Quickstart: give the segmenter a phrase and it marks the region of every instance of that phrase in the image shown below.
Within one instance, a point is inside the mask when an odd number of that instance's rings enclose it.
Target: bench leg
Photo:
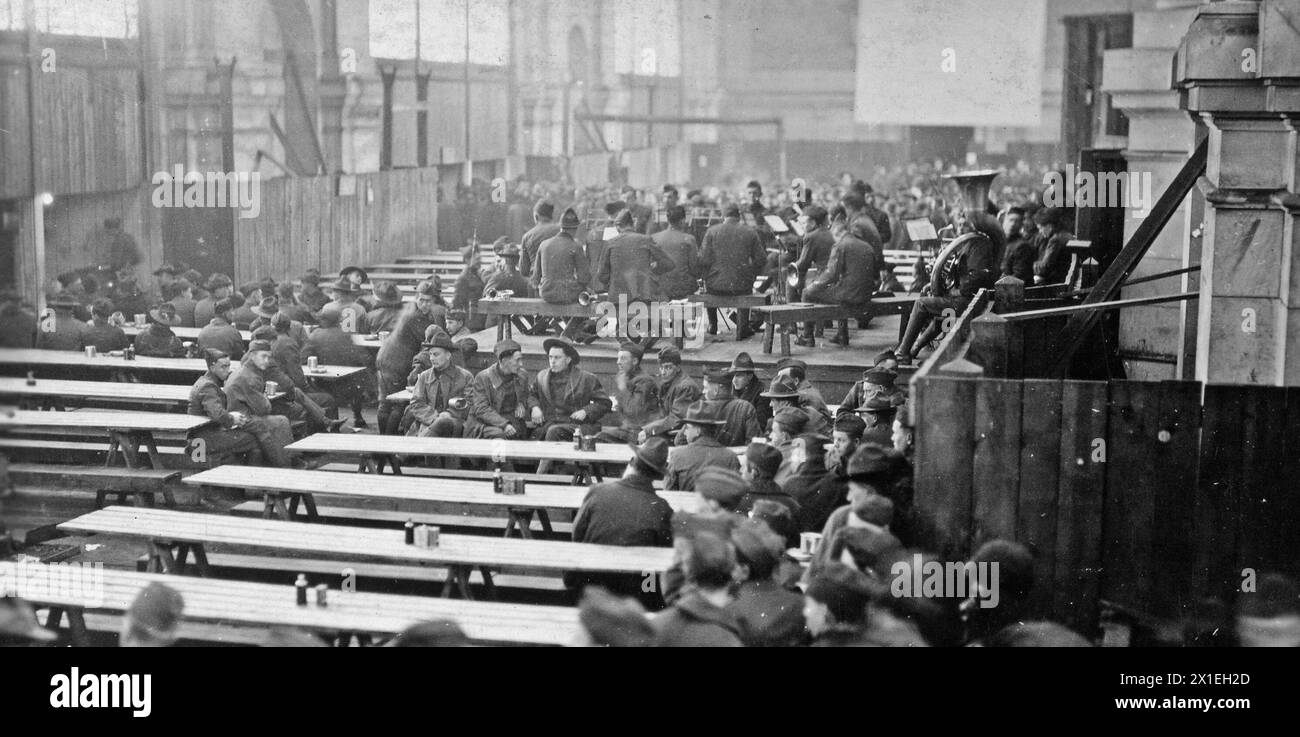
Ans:
[[[489,600],[495,601],[499,598],[492,575],[491,570],[488,566],[480,566],[479,570],[483,578],[485,592]]]
[[[159,541],[150,541],[150,554],[146,572],[155,573],[174,573],[176,569],[176,563],[172,552],[170,543]]]
[[[773,349],[775,326],[770,319],[765,322],[763,344],[763,352],[766,354],[771,354]]]
[[[191,550],[198,576],[203,577],[207,577],[209,572],[209,565],[204,547],[202,543],[197,543],[192,546]]]
[[[536,511],[539,520],[545,533],[551,534],[554,532],[548,512],[544,509],[537,509]]]
[[[531,527],[531,523],[533,516],[533,509],[521,509],[511,508],[507,510],[509,519],[507,525],[505,533],[505,537],[510,537],[513,530],[518,529],[522,539],[532,539]]]
[[[790,343],[790,331],[787,325],[782,325],[780,338],[781,348],[781,355],[788,358],[791,354]]]
[[[293,519],[293,512],[291,508],[287,508],[284,502],[283,495],[277,492],[266,492],[264,498],[264,507],[262,517],[265,519],[271,519],[275,517],[284,520],[289,521]]]

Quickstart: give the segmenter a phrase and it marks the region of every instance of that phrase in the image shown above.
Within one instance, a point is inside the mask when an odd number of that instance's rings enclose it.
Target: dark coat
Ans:
[[[698,474],[707,467],[713,466],[740,471],[740,463],[736,454],[712,437],[700,436],[694,441],[671,450],[668,465],[668,472],[665,479],[665,490],[693,491]]]
[[[587,289],[591,281],[590,265],[582,249],[569,233],[562,232],[544,242],[539,246],[538,260],[539,270],[535,272],[534,277],[540,297],[548,303],[557,304],[576,304],[579,293]]]
[[[607,243],[601,254],[594,283],[599,291],[608,292],[612,301],[617,303],[619,295],[626,295],[627,301],[652,301],[662,299],[662,291],[657,276],[672,270],[675,264],[671,258],[661,250],[651,237],[629,231],[625,231]]]
[[[326,306],[336,308],[340,313],[339,326],[343,332],[360,334],[365,335],[371,332],[367,320],[367,309],[359,302],[344,302],[336,300]]]
[[[773,579],[762,581],[746,581],[739,586],[735,594],[735,599],[724,609],[737,620],[741,640],[746,647],[791,647],[803,644],[806,639],[805,620],[803,614],[804,597],[794,592],[781,588]]]
[[[228,378],[224,387],[227,400],[227,406],[230,411],[240,412],[250,416],[263,417],[272,413],[271,403],[265,393],[265,384],[269,377],[246,360]]]
[[[653,240],[659,248],[673,263],[673,268],[660,276],[659,285],[665,297],[671,300],[682,299],[697,292],[698,288],[697,280],[700,276],[700,268],[697,242],[691,234],[669,228],[653,235]]]
[[[1038,256],[1034,241],[1023,238],[1017,238],[1007,243],[1005,248],[1001,272],[1003,276],[1008,275],[1016,277],[1029,286],[1033,286],[1034,264]]]
[[[375,333],[386,331],[391,332],[402,312],[405,303],[395,305],[386,303],[366,313],[366,322],[370,332]]]
[[[754,407],[760,427],[766,428],[772,417],[771,402],[770,398],[760,396],[767,388],[759,379],[755,378],[740,391],[735,393],[736,398],[745,400]]]
[[[484,287],[484,294],[488,288],[500,291],[511,291],[516,298],[529,297],[531,286],[527,280],[519,270],[509,271],[499,268],[488,275]]]
[[[134,342],[135,351],[137,356],[158,357],[184,357],[186,350],[182,342],[169,327],[152,323],[148,328],[137,333]]]
[[[304,287],[301,292],[299,299],[305,308],[314,314],[320,312],[330,301],[328,295],[318,287]]]
[[[584,424],[597,423],[611,408],[611,401],[596,375],[575,366],[570,366],[561,393],[553,395],[551,389],[551,372],[549,368],[541,370],[537,375],[535,386],[539,404],[545,416],[544,423],[571,423],[569,415],[579,410],[585,410],[587,415]]]
[[[729,399],[703,400],[705,407],[716,416],[724,419],[726,423],[717,430],[716,438],[722,446],[736,446],[747,445],[755,437],[763,434],[763,426],[757,421],[757,414],[753,406],[744,400],[728,398]],[[685,436],[679,433],[677,437],[677,445],[686,445]]]
[[[659,390],[657,382],[651,377],[642,372],[638,370],[627,378],[624,390],[617,390],[617,376],[615,380],[615,396],[618,402],[618,408],[622,421],[621,427],[626,430],[633,431],[633,437],[648,423],[660,417]]]
[[[838,465],[833,469],[829,470],[822,468],[820,463],[810,461],[796,474],[788,479],[782,488],[799,503],[800,507],[796,522],[801,531],[821,531],[833,511],[847,503],[848,481],[841,473],[842,467]]]
[[[76,319],[70,314],[62,310],[57,310],[54,320],[53,330],[48,332],[42,328],[37,331],[35,347],[39,349],[53,350],[80,351],[87,345],[90,337],[90,328],[86,323]]]
[[[659,413],[661,418],[645,425],[644,430],[648,436],[663,434],[677,428],[690,405],[700,398],[701,392],[699,385],[678,368],[677,372],[666,379],[661,378],[658,385]]]
[[[797,263],[799,271],[803,274],[810,267],[816,267],[819,272],[824,272],[836,241],[830,231],[824,228],[819,229],[805,236]]]
[[[181,319],[180,327],[200,327],[195,322],[195,312],[197,304],[195,300],[186,298],[182,296],[178,296],[169,301],[175,308],[177,317]]]
[[[301,354],[302,346],[289,334],[278,334],[272,345],[272,357],[276,364],[289,379],[293,386],[307,392],[309,388],[301,363]]]
[[[712,604],[695,592],[683,596],[671,607],[655,616],[652,622],[655,633],[654,647],[742,647],[739,624],[731,612]]]
[[[469,415],[466,425],[466,437],[480,437],[479,433],[484,427],[503,428],[512,422],[519,423],[530,418],[532,408],[538,406],[534,382],[526,372],[516,375],[505,376],[499,369],[500,363],[494,363],[476,374],[469,387]],[[502,415],[503,400],[507,392],[514,392],[516,411],[509,417]]]
[[[300,358],[304,360],[315,355],[321,364],[345,366],[372,366],[372,360],[368,351],[352,342],[350,335],[344,333],[339,326],[319,327],[308,336],[307,344],[303,347]]]
[[[210,349],[220,350],[230,355],[232,361],[238,361],[243,355],[245,348],[243,339],[239,330],[225,320],[219,317],[215,317],[199,331],[197,338],[197,343],[200,348],[205,350]]]
[[[456,410],[448,407],[448,400],[459,397],[466,398],[473,375],[467,370],[449,363],[441,373],[435,373],[432,368],[420,373],[412,391],[412,398],[404,413],[413,422],[423,425],[431,425],[444,410],[463,423],[468,416],[468,409]]]
[[[527,278],[532,277],[533,268],[537,261],[538,250],[543,242],[557,235],[560,231],[559,225],[553,222],[542,222],[535,225],[524,234],[521,240],[521,250],[519,268],[520,272]]]
[[[651,478],[636,474],[628,477],[592,486],[586,495],[573,523],[573,540],[577,542],[623,546],[649,546],[666,547],[672,545],[671,521],[673,512],[668,502],[656,494]]]
[[[1056,284],[1065,282],[1069,267],[1069,260],[1065,246],[1075,237],[1067,231],[1058,231],[1048,238],[1041,230],[1035,238],[1034,245],[1037,257],[1032,266],[1034,277],[1042,277],[1042,284]],[[1025,284],[1032,286],[1032,280]]]
[[[86,336],[86,344],[95,346],[98,352],[106,353],[123,349],[131,343],[122,328],[109,324],[105,321],[96,320],[90,327]]]
[[[879,285],[880,252],[865,241],[846,234],[832,248],[826,268],[818,274],[814,282],[806,288],[804,295],[807,301],[834,304],[862,305],[868,303]]]
[[[206,326],[215,316],[215,305],[218,300],[209,296],[200,300],[196,303],[194,317],[194,327],[200,327]]]
[[[227,408],[227,397],[220,380],[209,371],[203,374],[191,388],[187,412],[190,415],[206,417],[218,423],[221,427],[229,429],[234,426],[234,421]]]
[[[766,500],[775,502],[787,508],[791,513],[792,518],[798,520],[801,509],[799,502],[791,495],[770,479],[755,479],[750,480],[750,491],[743,496],[740,503],[737,507],[737,512],[747,514],[758,500]]]
[[[707,293],[723,295],[752,294],[755,277],[763,270],[766,259],[766,253],[758,234],[754,229],[740,223],[739,219],[727,218],[724,222],[713,226],[706,232],[700,254],[700,265],[705,274]]]
[[[429,326],[436,323],[445,328],[445,315],[426,316],[417,309],[415,305],[408,305],[398,318],[391,333],[381,346],[376,357],[376,365],[382,377],[391,383],[403,381],[411,369],[413,358],[420,352],[426,331]]]

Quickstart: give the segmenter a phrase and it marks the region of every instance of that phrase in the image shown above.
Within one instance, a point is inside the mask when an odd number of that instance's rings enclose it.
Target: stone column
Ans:
[[[1209,383],[1300,385],[1300,278],[1292,278],[1300,260],[1292,257],[1297,246],[1295,196],[1300,191],[1296,163],[1297,119],[1300,115],[1300,69],[1296,49],[1300,44],[1300,0],[1267,0],[1260,2],[1227,1],[1201,6],[1176,56],[1175,81],[1181,93],[1181,106],[1206,125],[1210,139],[1206,174],[1199,184],[1207,203],[1203,238],[1195,379]]]
[[[1150,177],[1152,199],[1159,197],[1196,147],[1196,125],[1179,107],[1179,95],[1173,87],[1171,59],[1196,14],[1197,0],[1163,0],[1152,10],[1133,13],[1133,47],[1104,51],[1102,90],[1111,96],[1112,103],[1128,117],[1129,127],[1125,155],[1129,172]],[[1128,378],[1136,380],[1190,379],[1193,373],[1196,339],[1196,302],[1159,304],[1125,309],[1120,312],[1120,345]],[[1200,260],[1199,226],[1203,200],[1195,191],[1185,201],[1181,212],[1166,225],[1131,276],[1138,278],[1197,265]],[[1196,289],[1197,274],[1143,283],[1122,291],[1122,298],[1135,298]],[[1130,207],[1125,220],[1124,237],[1126,243],[1145,218]]]

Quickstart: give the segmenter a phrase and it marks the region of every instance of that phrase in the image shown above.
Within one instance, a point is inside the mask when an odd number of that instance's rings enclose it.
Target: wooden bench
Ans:
[[[22,378],[0,377],[0,396],[17,398],[40,408],[61,410],[87,403],[118,405],[132,407],[144,406],[152,409],[165,411],[188,405],[190,387],[181,385],[124,382],[39,379],[31,386]]]
[[[55,482],[61,487],[80,483],[91,485],[95,490],[95,508],[103,507],[107,498],[113,496],[119,505],[130,499],[138,506],[154,506],[156,494],[161,494],[168,508],[177,506],[170,485],[180,479],[180,471],[160,469],[122,468],[48,464],[14,463],[9,466],[10,476],[16,480],[31,483]]]
[[[477,568],[482,574],[490,597],[494,593],[490,581],[493,569],[509,568],[561,573],[565,571],[623,573],[651,576],[667,570],[674,556],[671,548],[627,547],[558,541],[457,535],[440,535],[438,547],[426,548],[406,544],[400,531],[200,514],[158,509],[113,506],[63,522],[57,527],[66,532],[114,535],[148,541],[151,570],[185,574],[192,555],[195,572],[204,576],[210,568],[205,547],[210,544],[238,546],[279,553],[317,555],[344,560],[353,558],[412,565],[447,566],[451,571],[450,581],[465,598],[473,598],[469,586],[470,572]],[[444,586],[443,597],[451,597],[453,586]]]
[[[399,511],[346,506],[328,506],[316,505],[313,521],[352,524],[364,526],[368,523],[378,526],[391,527],[402,527],[408,519],[417,525],[422,524],[454,529],[481,530],[498,533],[508,522],[507,518],[417,511]],[[520,536],[531,537],[539,533],[550,533],[567,537],[572,535],[572,522],[550,521],[548,531],[540,518],[529,521],[529,534]],[[249,501],[237,505],[230,510],[232,515],[265,517],[265,502]]]
[[[933,260],[934,254],[912,250],[904,250],[884,249],[884,261],[893,267],[893,273],[903,287],[910,290],[917,277],[915,268],[917,259],[921,257],[925,258],[927,262]]]
[[[916,298],[912,295],[876,298],[866,305],[852,306],[809,303],[795,303],[761,306],[752,309],[765,317],[763,353],[771,354],[778,326],[780,326],[781,355],[790,356],[789,326],[805,322],[815,322],[829,320],[846,320],[855,319],[864,320],[883,315],[909,315]]]
[[[497,324],[497,339],[501,340],[513,337],[512,322],[523,331],[528,327],[517,323],[516,319],[523,316],[565,318],[569,319],[582,317],[593,319],[600,317],[594,306],[575,303],[564,305],[553,304],[539,298],[510,297],[512,298],[484,299],[479,300],[476,307],[477,313],[483,315],[495,315],[503,318]]]
[[[161,582],[176,590],[185,602],[182,621],[272,627],[295,627],[336,638],[341,644],[352,640],[351,635],[391,636],[418,622],[446,618],[457,622],[471,640],[489,643],[517,643],[560,646],[572,641],[578,630],[577,610],[571,607],[527,606],[374,593],[330,591],[325,607],[314,604],[314,591],[306,607],[297,604],[293,585],[179,577],[104,568],[102,591],[92,598],[81,592],[61,592],[58,586],[32,592],[27,598],[35,606],[49,610],[45,626],[55,629],[66,616],[74,642],[86,642],[85,612],[123,614],[129,609],[139,592],[151,583]]]
[[[403,466],[403,475],[423,477],[481,480],[491,480],[494,475],[493,471],[462,469],[429,468],[417,466]],[[574,486],[572,477],[564,474],[513,473],[509,475],[522,478],[529,484],[547,484],[586,489],[586,486]],[[354,473],[358,470],[356,464],[338,463],[326,463],[315,470],[333,472]]]
[[[127,468],[142,468],[140,453],[142,447],[146,451],[150,467],[161,470],[164,466],[154,434],[158,432],[188,434],[211,423],[208,418],[185,414],[115,411],[42,412],[18,410],[12,417],[0,416],[0,430],[60,430],[105,432],[108,436],[108,457],[105,465],[112,466],[119,452]]]

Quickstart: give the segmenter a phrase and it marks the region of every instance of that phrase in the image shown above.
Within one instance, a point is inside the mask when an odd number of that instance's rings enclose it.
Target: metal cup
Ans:
[[[811,532],[804,532],[800,534],[800,550],[809,555],[814,555],[821,543],[823,537],[821,533]]]
[[[391,335],[391,331],[379,331],[377,334],[379,342],[385,342],[390,335]]]
[[[265,392],[267,396],[271,396],[276,394],[279,390],[279,386],[277,382],[273,381],[267,381],[265,385]]]
[[[85,347],[85,356],[88,358],[95,358],[97,354],[97,350],[95,346],[91,345]]]
[[[309,370],[314,371],[318,369],[319,362],[318,357],[314,356],[310,356],[307,360],[307,365]]]
[[[144,313],[136,313],[134,316],[134,323],[137,328],[142,328],[146,326],[147,315]]]

